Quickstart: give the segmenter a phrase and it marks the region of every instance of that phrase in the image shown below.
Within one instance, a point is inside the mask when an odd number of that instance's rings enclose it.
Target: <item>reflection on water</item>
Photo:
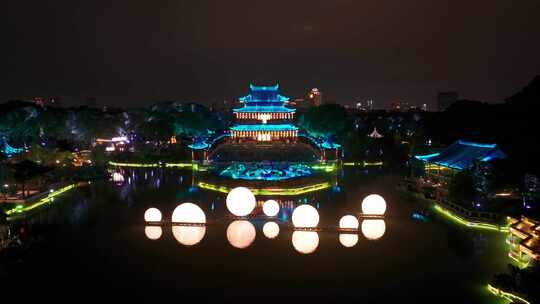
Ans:
[[[206,230],[206,226],[178,226],[174,225],[176,226],[172,226],[172,232],[175,239],[181,244],[187,246],[192,246],[197,244],[204,238]]]
[[[230,244],[234,247],[241,249],[247,248],[252,244],[255,239],[256,233],[255,227],[249,221],[243,220],[236,220],[229,224],[226,232],[227,238]]]
[[[345,247],[349,247],[347,248],[354,247],[357,243],[359,238],[357,234],[340,234],[339,236],[339,240],[341,244]]]
[[[146,226],[145,229],[145,234],[148,239],[153,240],[158,240],[162,235],[162,227],[158,226]]]
[[[385,234],[386,228],[385,221],[382,219],[364,219],[361,226],[361,230],[363,234],[367,239],[372,240],[376,240],[380,238]]]
[[[311,231],[294,231],[292,235],[292,243],[295,250],[303,254],[310,254],[314,252],[317,248],[319,243],[319,237],[317,232]]]
[[[269,239],[273,239],[277,237],[279,233],[280,229],[278,224],[275,222],[268,222],[264,224],[263,229],[263,234]]]

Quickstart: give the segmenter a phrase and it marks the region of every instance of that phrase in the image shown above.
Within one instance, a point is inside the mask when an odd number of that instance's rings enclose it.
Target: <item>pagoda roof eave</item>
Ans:
[[[295,109],[287,108],[283,106],[243,106],[245,107],[233,109],[233,112],[250,113],[291,113],[296,111]]]
[[[251,125],[236,125],[229,128],[233,131],[297,131],[298,127],[295,126],[290,124],[255,124]]]

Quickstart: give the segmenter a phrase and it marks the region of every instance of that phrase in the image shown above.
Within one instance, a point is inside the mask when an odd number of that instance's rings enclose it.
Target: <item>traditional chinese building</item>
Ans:
[[[236,124],[230,128],[230,134],[232,138],[239,141],[248,140],[260,141],[295,140],[298,135],[298,128],[290,122],[294,119],[295,109],[286,106],[289,100],[289,98],[279,94],[279,84],[272,86],[260,86],[250,85],[249,94],[238,99],[243,106],[233,110],[235,120]]]

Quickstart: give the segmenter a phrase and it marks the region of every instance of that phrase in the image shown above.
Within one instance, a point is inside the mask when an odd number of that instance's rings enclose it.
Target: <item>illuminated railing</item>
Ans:
[[[505,233],[509,232],[509,227],[502,225],[498,225],[487,223],[472,221],[463,218],[453,213],[449,210],[442,207],[434,203],[433,209],[439,213],[445,216],[456,223],[472,228],[476,228],[483,229],[505,232]]]
[[[110,161],[107,163],[111,166],[122,167],[147,168],[154,168],[163,166],[167,168],[192,168],[196,171],[198,169],[198,165],[195,163],[162,163],[164,164],[156,163],[122,163]]]
[[[292,196],[299,195],[311,192],[323,190],[331,187],[331,185],[328,181],[324,183],[320,183],[307,186],[291,188],[250,188],[254,195],[275,195]],[[198,187],[205,189],[219,192],[226,193],[230,192],[231,188],[203,182],[198,182]]]
[[[72,184],[51,192],[48,195],[29,205],[28,206],[18,205],[14,208],[11,209],[6,212],[6,215],[11,216],[27,212],[43,205],[50,202],[54,201],[54,198],[68,191],[78,187],[87,185],[89,183],[81,182],[76,184]]]
[[[530,304],[530,302],[525,299],[518,296],[514,294],[507,292],[504,291],[498,288],[494,287],[490,284],[488,284],[487,287],[488,291],[492,293],[494,295],[498,297],[504,298],[512,303],[516,302],[516,301],[520,303]]]

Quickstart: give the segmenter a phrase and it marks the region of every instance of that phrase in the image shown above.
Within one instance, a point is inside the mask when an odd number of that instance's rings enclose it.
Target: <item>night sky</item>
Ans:
[[[201,0],[181,1],[96,0],[80,1],[75,0],[37,1],[4,2],[0,14],[2,26],[0,100],[46,96],[64,96],[66,101],[83,101],[88,97],[96,97],[97,103],[121,106],[139,106],[165,100],[195,101],[207,104],[245,94],[249,82],[268,83],[279,81],[285,94],[294,97],[302,95],[308,88],[317,87],[323,91],[325,99],[348,104],[371,96],[378,108],[398,99],[414,104],[427,103],[433,107],[438,91],[455,90],[464,98],[495,102],[500,101],[522,87],[540,71],[540,0],[501,1],[386,0],[299,0],[249,1]]]

